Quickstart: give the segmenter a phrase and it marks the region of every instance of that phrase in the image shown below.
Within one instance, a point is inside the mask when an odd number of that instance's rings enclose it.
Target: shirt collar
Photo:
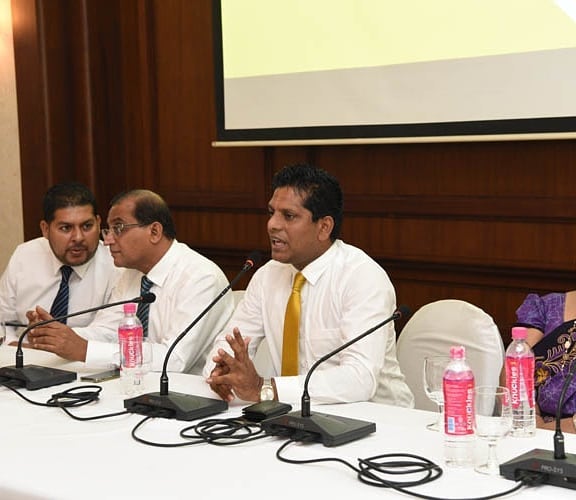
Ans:
[[[103,247],[102,242],[99,242],[97,249],[92,258],[83,264],[75,266],[70,266],[75,274],[81,279],[83,279],[87,272],[92,262],[96,257],[97,252],[101,251],[101,247]],[[62,266],[67,264],[62,263],[54,254],[49,246],[48,240],[46,239],[49,249],[51,257],[52,273],[60,278],[61,274],[60,270]]]
[[[168,277],[170,271],[174,265],[178,261],[179,249],[175,238],[166,252],[162,257],[146,275],[156,286],[162,287]]]
[[[332,244],[325,252],[310,263],[301,271],[309,284],[314,285],[320,278],[325,271],[330,266],[339,245],[339,240],[335,240]],[[292,266],[295,274],[299,271]]]

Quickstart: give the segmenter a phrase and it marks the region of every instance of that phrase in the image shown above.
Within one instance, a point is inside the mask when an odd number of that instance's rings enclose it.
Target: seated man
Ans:
[[[228,284],[227,278],[217,265],[177,240],[175,228],[168,206],[160,196],[148,190],[133,190],[118,196],[112,201],[107,220],[108,228],[103,229],[104,243],[109,246],[115,265],[124,268],[109,300],[114,303],[149,292],[156,294],[156,301],[149,305],[146,318],[141,307],[137,313],[145,327],[144,335],[153,341],[153,370],[161,370],[165,356],[173,341],[218,295]],[[90,326],[73,330],[59,323],[52,323],[33,329],[29,334],[31,345],[35,348],[53,352],[70,360],[83,361],[92,366],[107,366],[118,363],[118,343],[117,328],[122,317],[122,306],[99,311]],[[204,316],[173,350],[168,366],[169,370],[200,374],[208,352],[217,334],[227,322],[233,310],[233,295],[228,293]],[[38,320],[50,317],[46,311],[38,310]]]
[[[273,259],[256,272],[248,286],[243,300],[214,346],[204,371],[211,388],[225,400],[231,401],[235,396],[246,401],[258,401],[273,389],[276,399],[295,403],[301,396],[305,374],[319,358],[379,323],[395,311],[395,291],[385,271],[364,252],[338,239],[342,220],[342,193],[337,180],[326,172],[307,165],[287,166],[276,174],[273,181],[273,195],[268,205],[269,217],[267,225]],[[317,368],[309,383],[310,396],[318,402],[329,403],[371,400],[409,407],[413,405],[413,397],[400,371],[395,352],[395,327],[390,323],[336,355]],[[266,383],[257,372],[251,359],[258,344],[264,337],[268,341],[275,377]],[[299,318],[291,312],[295,302],[300,310]]]
[[[46,192],[43,202],[44,216],[39,225],[43,236],[20,244],[14,252],[0,280],[0,317],[7,322],[24,325],[28,324],[28,312],[38,306],[50,311],[56,316],[97,306],[108,302],[114,278],[118,271],[115,267],[109,251],[99,240],[101,222],[94,196],[86,186],[78,183],[62,183],[52,187]],[[95,313],[68,318],[67,323],[72,327],[85,326],[93,320]],[[18,327],[6,327],[6,341],[12,343],[18,340]]]

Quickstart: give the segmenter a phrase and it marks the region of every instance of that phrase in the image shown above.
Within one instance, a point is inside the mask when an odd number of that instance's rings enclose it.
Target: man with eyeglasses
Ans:
[[[5,322],[15,325],[24,325],[36,321],[38,316],[35,309],[50,311],[56,316],[101,305],[109,300],[114,279],[118,275],[109,251],[99,239],[101,221],[94,196],[85,185],[74,182],[56,184],[46,192],[43,202],[43,218],[40,223],[42,236],[21,244],[15,250],[0,280],[0,317]],[[68,318],[68,324],[72,327],[85,326],[93,320],[95,313]],[[6,326],[6,343],[17,342],[20,329],[16,326]]]
[[[132,190],[117,196],[111,203],[107,219],[108,227],[103,229],[104,244],[108,246],[116,266],[124,268],[110,298],[111,302],[125,300],[149,291],[156,295],[156,301],[150,305],[145,319],[141,318],[147,338],[151,340],[153,351],[153,370],[161,370],[167,351],[172,343],[229,283],[219,266],[176,239],[176,231],[168,206],[158,194],[147,190]],[[91,325],[72,330],[64,325],[54,323],[34,329],[29,335],[32,347],[53,352],[73,361],[83,361],[92,366],[107,366],[118,361],[118,345],[117,328],[122,316],[122,306],[99,311]],[[207,352],[216,336],[226,323],[233,310],[233,299],[230,293],[224,296],[194,327],[173,350],[168,365],[168,370],[199,374],[204,366]]]

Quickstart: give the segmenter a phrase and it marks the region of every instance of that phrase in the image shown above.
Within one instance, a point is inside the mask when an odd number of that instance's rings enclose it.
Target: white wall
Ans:
[[[23,223],[21,185],[17,110],[12,23],[10,0],[0,0],[0,272],[3,271],[13,250],[17,244],[23,241]]]

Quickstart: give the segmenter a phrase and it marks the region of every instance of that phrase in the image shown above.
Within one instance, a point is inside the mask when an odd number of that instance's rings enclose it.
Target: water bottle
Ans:
[[[475,384],[473,372],[465,359],[465,348],[461,346],[452,346],[450,350],[450,360],[444,372],[443,377],[445,439],[444,448],[445,462],[447,466],[456,467],[473,467],[474,459],[474,388]]]
[[[125,395],[134,395],[138,393],[142,382],[142,374],[141,370],[142,358],[142,350],[143,330],[142,325],[136,315],[136,304],[132,303],[128,303],[123,305],[124,315],[118,327],[118,335],[120,351],[120,371],[121,385]]]
[[[512,327],[512,342],[507,349],[505,362],[506,384],[510,392],[513,417],[511,435],[517,437],[529,437],[535,434],[536,425],[534,383],[535,358],[532,350],[526,341],[527,329],[523,327]]]

